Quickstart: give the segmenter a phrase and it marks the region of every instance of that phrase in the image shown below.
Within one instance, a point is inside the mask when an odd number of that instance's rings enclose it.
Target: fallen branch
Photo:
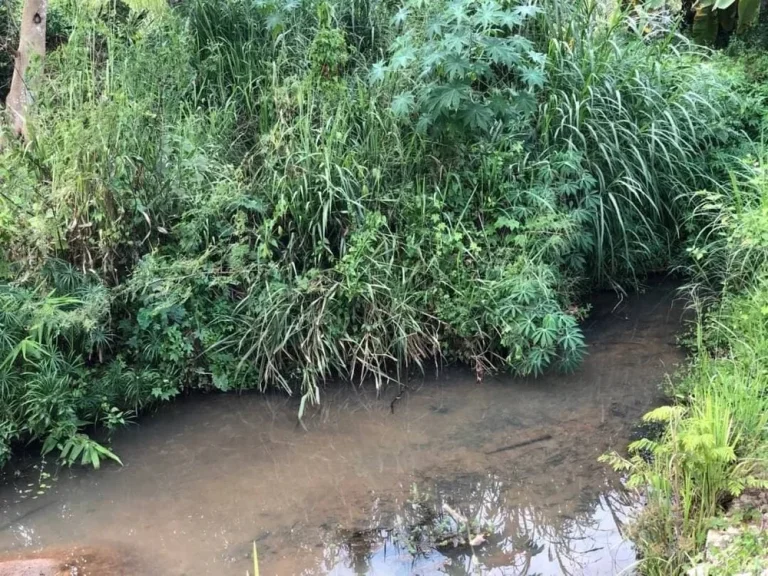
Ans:
[[[490,451],[485,452],[486,455],[490,455],[502,452],[507,451],[526,446],[536,443],[552,439],[552,435],[546,434],[541,436],[509,445]]]

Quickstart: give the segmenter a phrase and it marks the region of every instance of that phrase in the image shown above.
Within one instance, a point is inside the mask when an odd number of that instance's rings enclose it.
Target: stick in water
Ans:
[[[485,452],[486,455],[490,455],[522,447],[536,443],[552,439],[552,435],[546,434],[541,436],[531,439],[502,447],[491,451]]]

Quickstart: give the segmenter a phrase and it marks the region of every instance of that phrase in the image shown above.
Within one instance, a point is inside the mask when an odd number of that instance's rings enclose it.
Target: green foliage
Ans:
[[[680,225],[689,209],[687,202],[688,192],[709,183],[710,166],[704,163],[704,150],[718,146],[729,128],[712,104],[730,106],[725,83],[712,82],[716,76],[699,49],[673,34],[653,43],[640,34],[626,34],[624,19],[601,20],[595,6],[575,14],[556,12],[547,56],[551,89],[537,119],[546,144],[566,150],[586,177],[567,191],[567,204],[584,210],[592,236],[591,268],[610,279],[644,274],[647,270],[667,268],[681,233]]]
[[[0,400],[3,425],[0,429],[0,464],[9,456],[12,443],[23,438],[43,441],[43,453],[58,448],[64,458],[73,454],[73,441],[79,448],[74,453],[88,455],[88,461],[97,464],[101,457],[111,455],[106,449],[82,434],[76,435],[79,427],[89,422],[96,423],[115,417],[113,404],[122,392],[118,389],[102,387],[92,382],[86,364],[93,358],[101,355],[106,342],[105,330],[108,325],[109,294],[104,287],[72,271],[67,264],[61,263],[49,269],[52,284],[62,290],[75,279],[79,284],[70,287],[69,296],[56,296],[55,291],[47,294],[6,286],[0,289]]]
[[[17,22],[18,2],[9,0],[0,5],[0,102],[4,102],[10,87],[13,71],[14,60],[13,55],[18,47],[18,37]]]
[[[759,574],[768,569],[768,558],[766,554],[768,547],[768,533],[759,526],[733,526],[741,531],[733,540],[725,545],[722,549],[718,548],[712,551],[712,568],[709,573],[713,576],[727,576],[733,574]]]
[[[678,574],[703,545],[711,520],[722,512],[725,503],[748,487],[768,489],[768,472],[765,458],[768,448],[768,372],[764,360],[768,351],[768,272],[765,259],[765,232],[768,228],[764,198],[767,187],[762,164],[752,161],[735,167],[730,194],[702,192],[692,198],[695,207],[688,226],[701,231],[691,236],[690,293],[698,315],[695,337],[691,343],[696,354],[688,371],[676,388],[677,404],[652,411],[645,419],[664,422],[667,429],[658,441],[644,439],[630,446],[629,460],[612,454],[607,460],[630,475],[630,486],[643,489],[649,505],[634,525],[634,536],[644,557],[644,572],[651,574]]]
[[[318,18],[320,27],[315,37],[310,45],[308,54],[312,71],[317,77],[327,80],[339,76],[347,62],[348,58],[347,44],[342,31],[331,27],[330,7],[323,2],[318,8]]]
[[[755,402],[753,393],[760,390],[764,391],[766,382],[743,377],[735,380],[725,378],[724,370],[716,366],[697,366],[686,386],[691,386],[690,406],[665,406],[647,414],[643,420],[663,423],[666,429],[660,441],[642,439],[629,445],[630,457],[625,459],[614,453],[603,458],[617,469],[629,474],[628,488],[644,488],[648,505],[633,528],[633,537],[643,552],[643,572],[650,574],[676,574],[703,545],[710,520],[730,497],[737,496],[747,487],[768,488],[764,467],[754,456],[755,444],[768,421],[765,402]]]
[[[397,116],[406,118],[416,114],[418,130],[450,130],[452,138],[466,130],[488,132],[499,122],[512,123],[528,117],[536,110],[536,91],[542,88],[546,78],[544,67],[546,58],[530,39],[521,34],[526,26],[542,12],[537,5],[501,4],[493,0],[483,2],[455,1],[426,2],[422,0],[409,0],[395,14],[392,21],[399,33],[392,43],[390,59],[375,66],[372,80],[378,80],[389,74],[393,83],[406,88],[392,100],[392,110]]]
[[[92,423],[110,430],[147,407],[188,390],[282,389],[302,396],[302,407],[320,400],[325,381],[338,378],[380,386],[429,362],[462,361],[482,375],[494,369],[535,376],[550,367],[573,370],[585,355],[579,299],[591,287],[628,282],[666,264],[686,233],[688,198],[720,174],[708,158],[737,128],[724,115],[733,101],[706,54],[662,28],[649,40],[618,13],[607,22],[591,2],[530,4],[514,1],[409,1],[398,8],[377,0],[287,2],[238,0],[189,1],[168,10],[153,2],[83,3],[55,2],[65,40],[47,56],[29,119],[32,142],[8,147],[0,157],[0,282],[10,295],[4,309],[14,321],[6,339],[0,453],[7,459],[13,442],[37,439],[70,463],[113,458],[81,431]]]

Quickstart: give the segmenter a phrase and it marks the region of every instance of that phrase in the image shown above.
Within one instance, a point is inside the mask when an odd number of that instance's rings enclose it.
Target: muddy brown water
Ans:
[[[246,575],[253,541],[257,543],[262,575],[600,574],[630,573],[635,562],[633,546],[622,537],[622,526],[633,509],[631,499],[621,490],[620,479],[596,459],[607,450],[624,448],[640,415],[660,400],[660,383],[684,358],[675,341],[680,329],[680,307],[673,304],[673,286],[661,285],[619,303],[613,295],[601,296],[585,325],[590,353],[579,371],[571,375],[549,374],[536,379],[488,378],[480,385],[469,372],[451,369],[415,382],[390,412],[394,388],[377,397],[369,388],[335,387],[306,418],[307,431],[296,425],[296,399],[256,395],[214,395],[180,400],[117,435],[114,446],[125,466],[107,466],[101,470],[63,469],[41,489],[36,468],[0,486],[0,550],[6,558],[45,558],[49,550],[94,549],[109,557],[110,570],[80,566],[77,574],[186,575]],[[437,508],[443,501],[486,526],[490,535],[473,560],[469,549],[424,549],[412,555],[402,531],[415,498]]]

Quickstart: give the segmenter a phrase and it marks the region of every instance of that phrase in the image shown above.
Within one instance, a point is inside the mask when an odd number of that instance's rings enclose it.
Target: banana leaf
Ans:
[[[728,8],[719,10],[717,10],[719,25],[721,29],[727,32],[732,32],[736,27],[737,23],[738,13],[736,4],[731,4]]]
[[[738,21],[737,32],[741,33],[753,25],[757,20],[759,13],[761,1],[759,0],[738,0]]]
[[[695,12],[692,30],[692,34],[695,40],[701,44],[713,44],[717,36],[719,24],[718,14],[714,11],[711,6],[699,6]]]

